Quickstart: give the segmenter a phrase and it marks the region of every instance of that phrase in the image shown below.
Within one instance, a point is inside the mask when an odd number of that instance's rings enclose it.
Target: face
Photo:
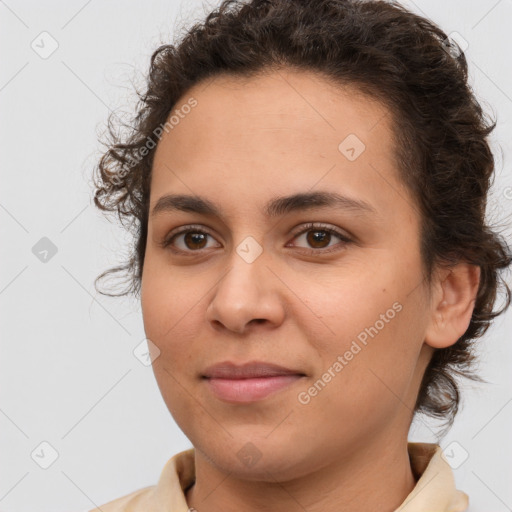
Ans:
[[[353,88],[335,86],[314,73],[281,70],[245,80],[222,76],[194,87],[176,104],[176,111],[194,99],[194,108],[181,108],[182,114],[158,143],[152,173],[148,235],[141,289],[142,310],[146,336],[155,345],[153,368],[164,401],[180,428],[210,464],[248,479],[283,479],[298,477],[368,447],[405,442],[421,378],[432,352],[424,342],[430,311],[420,258],[419,217],[413,198],[398,178],[388,109]],[[256,380],[246,387],[205,378],[208,366],[228,361],[238,365],[255,361],[275,364],[292,370],[298,375],[273,378],[273,392],[258,394]],[[161,199],[170,194],[200,197],[214,209],[207,210],[194,203]],[[299,194],[293,201],[281,199]]]

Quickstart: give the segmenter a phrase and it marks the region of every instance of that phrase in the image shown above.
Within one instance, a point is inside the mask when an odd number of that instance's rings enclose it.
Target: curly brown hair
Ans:
[[[436,350],[424,374],[414,410],[445,421],[449,429],[459,408],[460,394],[455,375],[486,382],[475,373],[475,340],[483,335],[493,319],[511,304],[511,292],[500,272],[512,264],[511,250],[501,235],[486,224],[485,216],[488,191],[494,175],[494,158],[486,139],[497,123],[488,120],[467,82],[467,63],[464,53],[437,25],[395,3],[377,0],[253,0],[246,3],[239,0],[226,0],[201,23],[196,23],[174,44],[164,44],[153,52],[145,92],[137,92],[139,100],[129,134],[124,140],[115,133],[111,115],[108,122],[107,150],[101,157],[94,176],[96,206],[105,212],[117,212],[122,225],[133,233],[135,243],[127,263],[104,271],[95,281],[96,290],[105,295],[118,296],[134,293],[139,298],[147,235],[151,169],[157,140],[174,107],[191,87],[208,78],[223,74],[248,78],[259,72],[282,66],[316,72],[340,85],[349,84],[382,102],[392,114],[395,149],[401,178],[411,192],[421,216],[421,253],[426,283],[431,284],[434,269],[464,261],[480,267],[480,283],[469,328],[452,347]],[[97,286],[99,280],[116,272],[128,280],[128,286],[119,293],[103,292]],[[493,311],[500,285],[505,288],[505,303],[499,311]]]

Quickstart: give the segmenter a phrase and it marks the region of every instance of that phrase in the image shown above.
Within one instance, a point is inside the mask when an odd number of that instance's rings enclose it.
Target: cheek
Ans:
[[[359,346],[353,345],[346,351],[333,352],[332,362],[326,367],[324,373],[317,374],[301,391],[309,395],[309,404],[299,406],[303,408],[301,418],[311,424],[322,425],[322,429],[327,436],[345,442],[355,442],[359,439],[378,432],[382,427],[394,420],[399,421],[408,410],[404,406],[415,365],[414,358],[404,352],[395,354],[387,348],[392,344],[383,339],[384,333],[382,332],[365,345],[357,342]],[[351,353],[350,359],[346,356]]]
[[[199,349],[194,344],[194,339],[198,338],[192,327],[199,324],[190,317],[198,312],[193,307],[199,300],[191,292],[176,293],[177,287],[182,286],[177,280],[161,276],[166,272],[159,272],[154,267],[146,266],[144,272],[141,290],[141,306],[145,333],[147,338],[157,347],[158,356],[153,360],[152,367],[155,378],[163,399],[169,411],[180,427],[187,429],[187,419],[190,414],[190,384],[183,379],[183,372],[193,373],[193,362],[194,352]]]
[[[342,353],[349,348],[352,340],[359,340],[363,343],[370,336],[369,329],[373,334],[375,323],[378,331],[385,330],[399,315],[401,291],[395,284],[401,280],[388,269],[382,273],[374,267],[369,270],[358,265],[335,272],[316,273],[297,280],[294,290],[297,296],[301,298],[298,305],[303,311],[295,311],[294,321],[302,322],[302,329],[309,334],[311,343],[317,347],[318,351],[332,357],[332,353]]]
[[[150,253],[146,259],[141,286],[141,306],[144,326],[147,337],[163,350],[175,340],[182,339],[188,336],[184,329],[194,324],[190,319],[193,315],[197,315],[199,304],[203,292],[191,282],[181,279],[178,272],[171,272],[169,266],[160,263],[157,258],[152,258]]]
[[[409,388],[423,340],[425,324],[425,313],[419,290],[417,294],[409,294],[408,282],[397,272],[376,272],[371,280],[360,274],[353,278],[347,276],[327,286],[315,286],[310,282],[303,282],[302,290],[306,297],[305,303],[315,311],[316,315],[309,314],[309,325],[302,324],[309,337],[309,341],[319,355],[321,363],[318,367],[318,373],[300,391],[305,392],[304,399],[315,412],[312,416],[322,418],[327,422],[331,414],[336,414],[346,419],[345,427],[349,430],[358,428],[361,421],[382,422],[387,415],[399,412]]]

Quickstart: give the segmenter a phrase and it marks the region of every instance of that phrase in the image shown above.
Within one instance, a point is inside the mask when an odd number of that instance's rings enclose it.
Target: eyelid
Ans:
[[[297,228],[292,231],[291,234],[294,238],[303,233],[311,230],[316,229],[320,231],[324,230],[331,233],[335,234],[341,238],[346,241],[352,241],[352,236],[347,233],[344,233],[341,229],[329,224],[324,223],[320,222],[309,222],[301,225]]]
[[[171,238],[175,235],[184,233],[184,232],[197,230],[199,232],[204,232],[209,234],[212,236],[208,228],[203,225],[197,224],[189,224],[178,227],[172,230],[167,234],[167,238]]]

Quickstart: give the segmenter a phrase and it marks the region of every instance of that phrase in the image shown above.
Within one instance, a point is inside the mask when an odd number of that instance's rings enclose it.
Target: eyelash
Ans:
[[[213,238],[213,237],[209,232],[204,230],[201,226],[189,225],[176,232],[172,232],[159,244],[162,248],[167,249],[174,253],[181,254],[199,253],[203,250],[189,250],[185,251],[180,249],[173,248],[171,245],[175,238],[180,235],[190,233],[196,233],[208,235]],[[347,244],[352,242],[352,240],[338,230],[321,223],[308,223],[303,226],[301,231],[293,234],[294,239],[303,234],[313,230],[326,232],[334,235],[340,238],[343,243]],[[300,248],[304,251],[311,255],[325,254],[337,251],[342,249],[330,248],[324,249],[310,249]]]

